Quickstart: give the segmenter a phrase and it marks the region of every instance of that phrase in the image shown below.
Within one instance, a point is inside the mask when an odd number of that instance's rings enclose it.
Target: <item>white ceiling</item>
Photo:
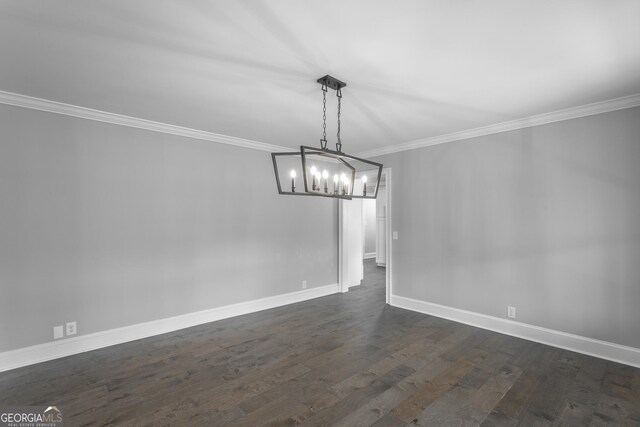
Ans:
[[[0,4],[0,90],[282,146],[317,145],[321,134],[321,91],[316,79],[328,73],[345,81],[342,128],[343,150],[355,153],[624,96],[640,92],[640,1],[634,0],[454,0],[351,0],[347,1],[261,0],[247,1],[71,0],[57,1],[3,0]],[[335,144],[336,110],[333,90],[328,98],[329,145]]]

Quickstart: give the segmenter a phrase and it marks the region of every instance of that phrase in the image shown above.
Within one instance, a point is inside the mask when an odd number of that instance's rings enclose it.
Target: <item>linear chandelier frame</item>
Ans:
[[[316,80],[322,85],[323,101],[323,137],[320,141],[320,148],[301,145],[298,152],[289,152],[271,153],[279,195],[314,196],[349,200],[354,198],[373,199],[377,197],[383,165],[379,163],[353,156],[342,152],[342,143],[340,138],[341,122],[340,123],[342,90],[347,84],[331,76],[327,75]],[[338,120],[336,150],[327,149],[326,128],[326,94],[329,89],[335,90],[338,101]],[[302,176],[302,186],[296,187],[296,176]],[[284,180],[290,180],[290,185],[283,185]],[[287,177],[286,171],[290,171]],[[331,174],[333,179],[329,179]]]

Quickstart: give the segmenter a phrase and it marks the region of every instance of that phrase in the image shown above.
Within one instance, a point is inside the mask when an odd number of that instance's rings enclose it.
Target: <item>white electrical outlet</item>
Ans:
[[[398,240],[398,231],[393,231],[392,234],[392,239],[394,240]]]
[[[67,336],[76,334],[77,332],[77,324],[74,320],[74,322],[70,322],[66,323],[66,334]]]
[[[54,326],[53,329],[53,338],[55,339],[59,339],[64,337],[64,333],[63,326],[61,325],[59,326]]]
[[[507,315],[510,318],[515,319],[516,317],[516,308],[513,306],[508,306]]]
[[[307,282],[308,281],[304,280],[302,282],[302,289],[306,289],[307,287]]]

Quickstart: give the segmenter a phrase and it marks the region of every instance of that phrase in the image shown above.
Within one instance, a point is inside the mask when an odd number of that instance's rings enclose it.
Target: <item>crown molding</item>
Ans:
[[[275,152],[291,151],[291,149],[284,147],[261,142],[234,137],[178,126],[132,117],[59,102],[4,91],[0,91],[0,104],[4,104],[69,116],[157,132],[213,142],[264,151]]]
[[[224,144],[270,152],[286,152],[292,150],[286,147],[189,128],[127,116],[24,95],[4,91],[0,91],[0,103],[19,107],[43,111],[118,125]],[[457,141],[561,121],[618,110],[640,106],[640,93],[618,98],[584,105],[505,122],[403,143],[397,145],[364,151],[356,154],[357,157],[370,158],[440,144]]]
[[[440,144],[457,141],[535,126],[556,122],[623,109],[640,106],[640,93],[627,96],[565,109],[533,116],[500,123],[418,140],[387,147],[364,151],[356,154],[357,157],[370,158]]]

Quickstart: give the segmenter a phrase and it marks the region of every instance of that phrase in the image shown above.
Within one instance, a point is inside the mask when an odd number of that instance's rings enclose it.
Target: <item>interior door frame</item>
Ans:
[[[391,171],[391,167],[385,167],[382,172],[386,179],[385,188],[387,203],[385,227],[385,252],[386,274],[385,280],[386,284],[386,293],[385,302],[389,305],[392,292],[392,238],[392,192]],[[349,203],[349,200],[340,200],[338,204],[338,278],[339,292],[344,293],[348,292],[348,287],[347,282],[344,277],[345,270],[344,266],[351,260],[346,259],[347,255],[344,250],[344,227],[348,226],[345,222],[343,213],[344,203]]]

